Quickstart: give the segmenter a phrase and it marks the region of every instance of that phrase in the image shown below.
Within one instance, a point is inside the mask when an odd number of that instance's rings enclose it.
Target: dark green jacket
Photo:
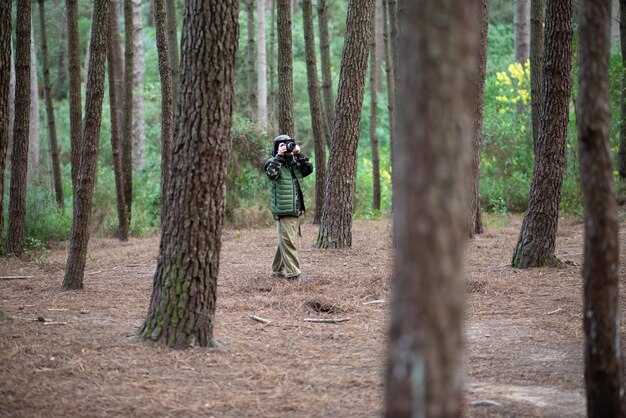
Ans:
[[[305,207],[300,182],[305,177],[309,175],[313,172],[313,165],[304,154],[301,153],[296,156],[290,156],[284,157],[278,155],[269,159],[265,165],[265,171],[270,181],[270,203],[271,211],[274,217],[289,216],[299,216],[305,211]]]

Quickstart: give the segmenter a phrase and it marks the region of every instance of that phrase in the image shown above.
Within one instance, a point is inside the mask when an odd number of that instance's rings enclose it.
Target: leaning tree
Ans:
[[[340,74],[338,94],[333,123],[331,148],[326,181],[324,202],[317,243],[317,248],[339,248],[350,247],[352,243],[352,223],[356,169],[357,148],[360,131],[360,123],[370,40],[374,10],[374,0],[349,0],[346,24],[346,33]]]
[[[238,39],[238,0],[187,0],[181,42],[181,64],[179,94],[175,120],[175,140],[171,164],[171,177],[168,185],[167,218],[163,227],[156,273],[154,277],[152,295],[147,317],[139,332],[141,338],[159,345],[182,349],[193,346],[210,346],[214,344],[213,332],[224,207],[224,187],[228,157],[230,152],[230,135],[233,93],[233,76],[235,55]]]
[[[535,158],[534,171],[528,200],[528,204],[519,237],[512,259],[512,267],[523,268],[556,265],[561,264],[555,255],[555,245],[562,185],[566,161],[565,157],[571,86],[572,44],[573,31],[572,26],[572,0],[547,0],[546,5],[545,45],[543,73],[542,106],[538,139],[535,149]]]

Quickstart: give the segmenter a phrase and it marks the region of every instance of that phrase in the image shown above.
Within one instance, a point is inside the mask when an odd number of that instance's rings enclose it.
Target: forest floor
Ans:
[[[355,222],[352,249],[333,251],[313,249],[317,228],[306,223],[299,247],[303,271],[317,278],[314,282],[295,283],[269,277],[268,271],[275,248],[275,229],[225,230],[218,287],[218,305],[214,335],[221,344],[220,348],[199,348],[181,352],[149,347],[134,338],[145,316],[150,299],[159,241],[157,236],[121,243],[111,239],[93,239],[90,246],[83,291],[61,292],[66,252],[62,243],[45,256],[31,255],[30,260],[0,259],[0,275],[34,275],[24,280],[0,280],[0,416],[23,417],[197,416],[232,417],[380,417],[383,405],[383,378],[391,268],[391,226],[389,220]],[[466,255],[467,289],[465,415],[471,417],[585,417],[581,299],[581,274],[583,227],[579,220],[563,219],[558,227],[557,256],[568,263],[565,268],[516,270],[508,266],[521,224],[521,217],[488,217],[486,232],[469,243]],[[307,318],[351,318],[345,322],[334,324],[303,322]],[[622,231],[620,276],[624,277],[626,234]],[[268,325],[251,319],[255,314],[271,321]],[[622,300],[626,300],[625,287],[622,279]]]

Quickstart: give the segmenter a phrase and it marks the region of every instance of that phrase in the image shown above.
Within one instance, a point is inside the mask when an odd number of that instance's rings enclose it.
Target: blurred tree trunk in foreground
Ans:
[[[0,72],[0,237],[2,236],[4,224],[4,208],[3,204],[5,172],[8,142],[9,144],[10,98],[10,85],[11,71],[4,71]],[[5,2],[0,2],[0,68],[7,69],[11,68],[11,57],[12,3],[10,0]],[[0,248],[0,255],[2,250]]]

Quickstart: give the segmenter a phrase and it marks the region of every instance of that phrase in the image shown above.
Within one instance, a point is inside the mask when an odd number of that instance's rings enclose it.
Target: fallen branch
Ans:
[[[256,315],[251,315],[251,318],[256,321],[267,324],[271,323],[272,322],[268,320],[260,317]]]
[[[561,311],[561,308],[557,308],[557,309],[546,313],[545,315],[550,315],[555,314]]]
[[[44,325],[67,325],[67,322],[48,321],[44,322]]]
[[[51,311],[68,311],[68,309],[66,308],[49,308],[46,310]]]
[[[492,400],[485,399],[483,400],[476,400],[469,403],[470,406],[498,406],[498,407],[502,406],[501,404],[497,402]]]
[[[339,323],[348,321],[352,318],[332,318],[328,319],[318,318],[305,318],[304,321],[305,322],[327,323]]]
[[[17,280],[30,279],[35,277],[33,276],[0,276],[0,280]]]
[[[383,299],[379,299],[381,300],[375,300],[361,303],[364,305],[376,304],[380,304],[385,303],[385,300]]]
[[[99,270],[97,271],[84,273],[87,275],[95,275],[100,273],[104,270]]]

